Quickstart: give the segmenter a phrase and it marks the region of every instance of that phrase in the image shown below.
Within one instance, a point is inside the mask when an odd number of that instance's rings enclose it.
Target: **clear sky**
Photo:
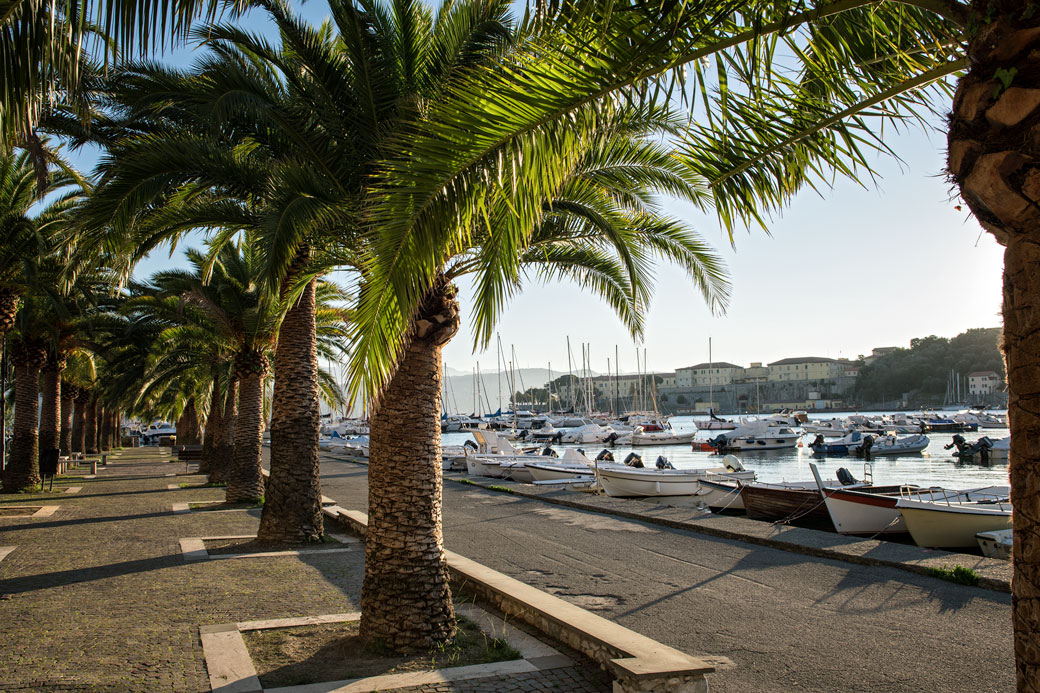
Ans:
[[[770,227],[770,236],[758,228],[736,234],[733,248],[715,220],[679,203],[665,202],[665,210],[690,222],[720,253],[728,265],[733,288],[727,314],[712,317],[698,292],[678,269],[659,263],[655,296],[649,312],[644,342],[649,370],[669,370],[708,361],[708,339],[712,338],[712,359],[744,365],[796,356],[856,357],[880,346],[908,346],[911,338],[933,334],[950,338],[968,328],[1000,326],[1002,249],[958,204],[944,176],[945,134],[915,130],[885,137],[904,161],[879,160],[880,181],[867,189],[843,180],[821,197],[813,192],[802,193]],[[573,357],[580,364],[581,343],[591,344],[592,369],[604,373],[618,346],[622,372],[635,370],[636,345],[612,312],[600,300],[569,284],[543,284],[533,281],[511,303],[498,327],[506,355],[515,347],[518,367],[545,367],[551,362],[554,371],[567,370],[567,336],[571,339]],[[460,294],[464,322],[462,330],[444,351],[447,366],[467,373],[479,361],[483,372],[496,370],[496,347],[475,354],[469,324],[470,287],[463,282]],[[178,263],[161,251],[138,266],[139,276]],[[309,2],[301,9],[311,21],[320,21],[328,12],[323,2]],[[166,57],[182,66],[190,61],[190,52],[181,50]]]

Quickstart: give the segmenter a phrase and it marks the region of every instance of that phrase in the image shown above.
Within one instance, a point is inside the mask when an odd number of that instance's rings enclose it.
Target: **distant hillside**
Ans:
[[[961,379],[962,400],[967,398],[967,375],[977,371],[995,371],[1006,382],[1003,359],[998,347],[1002,328],[973,328],[950,339],[933,336],[912,339],[910,349],[901,348],[879,357],[860,370],[855,389],[856,399],[860,404],[899,399],[906,395],[908,399],[942,402],[946,397],[951,370]]]

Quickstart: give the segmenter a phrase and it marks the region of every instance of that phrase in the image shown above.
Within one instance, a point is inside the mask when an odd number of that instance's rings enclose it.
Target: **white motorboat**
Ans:
[[[708,414],[709,418],[695,421],[696,429],[703,430],[734,430],[738,425],[733,421],[720,418],[715,414],[713,410],[709,409]]]
[[[908,529],[902,515],[897,507],[897,502],[901,497],[926,502],[944,502],[948,500],[955,503],[974,502],[981,500],[999,500],[1007,497],[1008,487],[995,486],[958,491],[943,489],[924,489],[909,487],[902,489],[899,495],[878,493],[846,488],[828,488],[824,490],[826,507],[836,530],[841,534],[863,536],[906,533]]]
[[[597,477],[600,484],[609,497],[647,497],[690,496],[698,494],[700,490],[699,482],[704,479],[735,481],[753,481],[756,473],[731,463],[727,466],[702,469],[670,469],[602,468],[598,470]]]
[[[162,438],[176,436],[176,427],[167,421],[155,421],[140,432],[140,445],[157,445]]]
[[[697,495],[708,508],[714,512],[733,511],[744,511],[744,506],[739,484],[735,481],[730,481],[719,479],[705,479],[699,480],[700,490]]]
[[[773,450],[795,448],[801,435],[787,426],[774,426],[769,424],[768,420],[760,420],[747,423],[731,431],[719,435],[707,442],[720,452],[739,452],[753,450]]]
[[[1013,546],[1013,533],[1012,529],[999,530],[980,532],[976,535],[976,539],[983,554],[988,557],[1009,560],[1012,558]]]
[[[586,418],[584,424],[562,431],[561,441],[564,443],[600,443],[605,442],[610,435],[616,433],[611,427],[598,424]]]
[[[452,462],[453,466],[464,462],[468,473],[475,476],[484,476],[502,478],[510,475],[510,469],[529,461],[541,461],[548,458],[536,452],[528,453],[517,449],[501,434],[492,429],[471,431],[476,443],[465,445],[465,454],[460,458],[456,457]],[[518,481],[530,481],[530,478],[517,478]],[[526,476],[521,472],[520,477]]]
[[[632,433],[628,442],[633,446],[667,445],[688,443],[692,441],[696,435],[696,431],[681,432],[673,429],[668,425],[654,422],[650,422],[638,426]]]
[[[976,535],[980,532],[1008,529],[1011,525],[1012,505],[1008,502],[932,502],[900,498],[896,504],[914,541],[920,546],[929,548],[964,549],[977,547]]]
[[[874,436],[866,435],[855,429],[840,439],[824,439],[822,434],[817,434],[816,439],[808,445],[816,455],[855,455],[864,456],[868,448],[871,456],[891,456],[916,453],[926,450],[931,440],[923,434],[915,434],[903,437],[898,437],[894,435]]]

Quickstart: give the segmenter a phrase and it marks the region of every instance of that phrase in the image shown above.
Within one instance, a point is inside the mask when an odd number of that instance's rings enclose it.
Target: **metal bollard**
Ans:
[[[93,475],[97,475],[97,460],[95,459],[96,460],[91,460],[90,465],[91,465],[91,469],[90,473]]]
[[[107,461],[108,456],[107,454],[103,454],[101,460],[101,465],[103,466],[107,466],[108,462]]]

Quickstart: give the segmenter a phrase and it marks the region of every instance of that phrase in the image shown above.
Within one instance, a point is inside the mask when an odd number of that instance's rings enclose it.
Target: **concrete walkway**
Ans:
[[[82,469],[56,481],[53,493],[0,497],[0,691],[194,692],[211,690],[201,645],[200,628],[220,624],[355,612],[359,609],[364,554],[360,550],[237,560],[185,561],[180,540],[187,537],[255,535],[260,510],[173,513],[174,504],[223,500],[223,488],[203,488],[204,477],[185,473],[185,465],[149,449],[115,453],[93,479]],[[411,692],[556,690],[593,692],[610,690],[610,678],[584,659],[574,666],[504,678],[482,679],[398,689]],[[17,506],[28,507],[35,517],[13,515]],[[57,506],[47,517],[32,509]]]
[[[515,485],[511,494],[460,483],[450,475],[445,484],[444,528],[447,548],[581,606],[661,642],[718,664],[719,670],[708,678],[711,691],[1014,691],[1009,595],[999,591],[1001,576],[1008,566],[969,556],[845,540],[832,534],[782,528],[737,518],[701,518],[692,511]],[[366,508],[367,468],[326,456],[322,463],[323,491],[345,507]],[[998,590],[957,585],[916,573],[914,565],[968,564],[984,573]],[[509,482],[490,480],[490,484],[510,488]],[[834,560],[845,552],[853,560]]]

